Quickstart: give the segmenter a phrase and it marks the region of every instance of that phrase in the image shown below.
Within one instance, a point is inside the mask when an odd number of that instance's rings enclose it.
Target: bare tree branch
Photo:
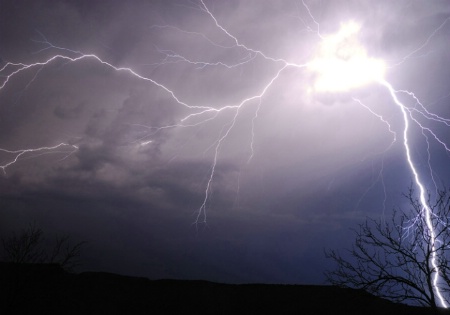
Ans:
[[[415,196],[414,192],[411,187],[405,195],[411,207],[407,212],[395,210],[389,222],[369,218],[355,230],[355,240],[353,246],[343,254],[335,250],[326,251],[325,255],[336,263],[336,269],[326,272],[325,275],[329,283],[340,286],[358,288],[366,290],[378,296],[398,302],[411,302],[436,309],[438,307],[436,297],[436,287],[448,297],[450,293],[450,267],[449,263],[450,245],[450,194],[446,191],[439,191],[433,203],[429,193],[428,202],[433,214],[431,222],[435,234],[433,238],[426,223],[422,206]],[[442,280],[435,286],[433,281],[437,271]],[[436,269],[431,262],[432,257],[436,257]]]
[[[3,248],[5,261],[9,262],[22,264],[25,263],[56,263],[66,270],[71,271],[77,266],[79,265],[79,259],[84,242],[72,243],[69,236],[67,235],[56,237],[54,245],[50,250],[45,245],[44,232],[34,224],[31,224],[18,235],[14,234],[8,238],[2,239]]]

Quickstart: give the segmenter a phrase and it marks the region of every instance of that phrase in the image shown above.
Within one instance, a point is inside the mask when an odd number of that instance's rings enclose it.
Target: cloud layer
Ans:
[[[322,253],[323,247],[339,247],[348,244],[351,236],[347,228],[363,220],[366,215],[377,216],[386,214],[395,206],[405,206],[400,194],[412,183],[401,143],[402,120],[386,89],[374,84],[344,93],[311,91],[315,76],[305,67],[293,67],[285,70],[261,98],[245,103],[228,135],[221,144],[206,210],[208,225],[192,226],[204,198],[213,165],[217,142],[233,121],[234,111],[211,112],[182,121],[185,116],[197,112],[177,103],[167,91],[152,83],[112,69],[92,58],[76,62],[56,61],[45,67],[36,67],[13,78],[0,92],[0,149],[14,150],[67,143],[79,148],[26,155],[0,175],[0,229],[5,234],[34,220],[51,232],[68,233],[89,241],[85,268],[143,275],[155,278],[196,278],[232,282],[320,283],[327,264]],[[28,63],[45,60],[55,54],[78,56],[79,52],[95,54],[117,67],[127,67],[171,89],[180,101],[193,106],[221,107],[238,105],[247,98],[261,93],[280,68],[280,63],[239,47],[233,39],[221,30],[199,4],[182,1],[110,1],[106,4],[87,1],[42,1],[3,1],[0,5],[0,56],[3,62]],[[450,26],[442,24],[450,13],[444,0],[430,4],[424,1],[312,1],[305,6],[301,1],[235,1],[204,1],[219,23],[247,47],[271,57],[304,65],[316,55],[322,36],[336,33],[341,23],[353,20],[361,26],[360,40],[371,57],[385,60],[388,65],[386,77],[397,88],[413,91],[432,113],[448,115],[446,103],[448,92],[447,42]],[[428,165],[427,146],[420,130],[412,130],[415,160],[425,175],[433,165],[433,177],[424,175],[427,186],[434,180],[444,186],[448,184],[448,158],[439,144],[430,143],[431,161]],[[399,137],[392,147],[393,135],[385,123],[353,99],[358,99],[389,121]],[[445,128],[436,127],[437,136],[449,140]],[[11,158],[11,153],[1,153],[1,163]]]

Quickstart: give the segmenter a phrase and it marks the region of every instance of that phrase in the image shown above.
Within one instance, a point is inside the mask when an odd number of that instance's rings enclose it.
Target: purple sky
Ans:
[[[100,270],[153,278],[201,279],[224,282],[323,283],[323,271],[331,266],[322,253],[325,248],[348,248],[354,235],[349,231],[368,216],[376,218],[390,214],[394,207],[409,209],[402,195],[414,180],[404,157],[402,115],[386,88],[376,83],[344,92],[314,92],[316,74],[303,67],[286,67],[261,98],[246,102],[239,110],[227,109],[182,119],[201,110],[180,105],[161,85],[172,91],[180,103],[217,109],[239,105],[246,99],[260,94],[286,62],[302,66],[314,58],[323,39],[339,31],[341,24],[353,19],[361,28],[357,38],[370,57],[384,60],[387,66],[385,78],[395,89],[413,92],[429,112],[449,119],[450,36],[450,7],[446,1],[279,1],[207,0],[203,1],[222,27],[242,45],[220,29],[198,1],[116,1],[46,0],[32,1],[0,0],[0,68],[8,62],[28,64],[45,61],[57,54],[72,58],[91,53],[115,67],[125,67],[154,82],[143,80],[125,71],[117,71],[93,58],[71,62],[60,58],[44,66],[35,66],[11,76],[0,92],[0,148],[11,151],[68,144],[57,149],[26,153],[0,173],[0,235],[5,235],[35,222],[50,234],[70,234],[73,239],[88,241],[82,255],[82,270]],[[413,124],[409,132],[412,158],[428,190],[449,187],[449,154],[430,134]],[[444,123],[425,119],[415,108],[421,110],[412,97],[400,92],[399,99],[413,112],[412,116],[449,146],[449,129]],[[192,225],[202,204],[213,167],[214,171],[206,203],[207,224]],[[0,85],[20,66],[10,65],[0,73]],[[17,155],[0,151],[0,165],[7,165]],[[391,133],[386,123],[353,99],[357,98],[391,125]],[[398,140],[391,146],[394,131]]]

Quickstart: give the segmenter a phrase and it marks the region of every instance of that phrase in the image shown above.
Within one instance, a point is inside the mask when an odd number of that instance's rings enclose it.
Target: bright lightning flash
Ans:
[[[341,24],[340,30],[335,34],[328,36],[322,38],[317,55],[308,65],[308,69],[317,75],[314,85],[315,92],[343,92],[384,79],[385,67],[384,61],[368,57],[365,48],[358,42],[358,34],[360,27],[356,22],[351,21]]]
[[[204,34],[179,29],[173,26],[156,26],[152,28],[167,28],[173,31],[198,36],[220,49],[236,49],[245,53],[246,57],[233,64],[222,62],[213,63],[189,59],[175,52],[159,50],[165,57],[159,65],[170,63],[183,63],[196,66],[201,69],[207,67],[223,67],[230,69],[254,61],[257,57],[275,65],[277,69],[269,80],[262,82],[258,92],[243,99],[235,104],[224,104],[216,106],[201,106],[189,104],[177,97],[173,89],[139,73],[135,70],[115,65],[96,55],[84,53],[52,45],[41,33],[41,44],[48,45],[42,50],[52,50],[60,52],[46,60],[29,64],[8,62],[0,68],[0,77],[4,79],[0,84],[0,93],[20,73],[35,69],[35,75],[25,87],[24,90],[39,77],[40,70],[58,60],[70,63],[76,63],[92,60],[115,71],[125,73],[132,77],[156,86],[164,91],[177,104],[190,112],[176,124],[164,126],[140,126],[148,130],[148,134],[136,141],[142,146],[152,145],[152,136],[165,129],[176,128],[192,128],[214,120],[225,112],[231,112],[230,117],[218,136],[208,149],[213,148],[213,157],[203,200],[197,212],[195,223],[206,222],[206,209],[222,145],[236,125],[243,107],[253,104],[256,108],[251,123],[250,161],[253,155],[254,122],[257,118],[265,94],[283,74],[286,69],[291,68],[304,69],[314,76],[311,88],[314,93],[342,92],[349,93],[354,89],[371,84],[377,84],[386,88],[392,99],[394,108],[398,108],[403,118],[403,130],[402,137],[406,160],[415,184],[418,188],[422,207],[422,215],[426,222],[427,232],[431,236],[432,246],[437,242],[433,221],[434,214],[426,201],[426,190],[416,166],[411,156],[410,138],[410,128],[413,124],[421,130],[428,144],[428,134],[449,152],[448,145],[442,140],[428,127],[421,125],[415,114],[429,121],[433,120],[450,126],[450,120],[429,112],[425,108],[413,93],[406,91],[396,91],[384,76],[387,68],[383,60],[370,57],[365,47],[360,42],[358,37],[361,27],[354,21],[342,23],[340,28],[335,34],[323,35],[319,32],[319,24],[314,18],[308,6],[302,1],[304,8],[316,27],[316,32],[320,42],[314,56],[302,65],[286,60],[272,57],[260,50],[249,47],[244,44],[220,23],[203,0],[201,0],[195,8],[210,18],[212,25],[232,42],[231,46],[221,46]],[[13,157],[0,165],[3,172],[12,165],[19,162],[26,155],[51,153],[68,147],[70,152],[64,151],[66,156],[72,154],[79,147],[63,143],[28,149],[0,149],[4,153]],[[447,307],[447,303],[441,292],[437,253],[433,253],[429,260],[434,268],[434,289],[442,306]],[[391,145],[396,141],[397,137],[388,119],[354,97],[353,99],[386,125],[393,138]],[[400,93],[404,93],[412,99],[414,106],[407,107],[396,97]],[[427,39],[424,44],[403,59],[402,62],[424,47],[449,19],[447,19]]]

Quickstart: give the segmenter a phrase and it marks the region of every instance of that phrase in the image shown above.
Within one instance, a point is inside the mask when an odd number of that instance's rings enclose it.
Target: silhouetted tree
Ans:
[[[30,263],[28,264],[43,263],[56,263],[66,270],[71,271],[79,264],[79,258],[81,249],[85,242],[72,243],[68,235],[56,236],[53,246],[49,248],[46,244],[43,231],[34,224],[30,224],[26,229],[22,230],[18,236],[14,232],[10,237],[1,239],[4,253],[4,261],[19,264]]]
[[[30,224],[27,229],[23,230],[18,236],[14,232],[10,237],[2,239],[2,243],[5,256],[5,261],[15,263],[40,263],[44,261],[45,257],[45,252],[42,246],[43,238],[43,234],[42,230],[36,227],[35,224]]]
[[[406,211],[394,211],[390,221],[368,219],[354,231],[356,236],[353,246],[346,251],[347,255],[343,256],[336,250],[326,251],[326,256],[332,259],[337,264],[337,268],[325,273],[328,281],[335,285],[363,289],[375,295],[398,302],[411,302],[436,309],[440,304],[439,292],[448,304],[449,300],[450,270],[450,194],[445,191],[439,191],[433,203],[428,195],[428,204],[433,214],[427,218],[424,207],[416,197],[412,188],[405,195],[411,207]]]
[[[6,300],[5,304],[0,303],[0,313],[5,314],[17,313],[17,308],[24,304],[36,288],[36,283],[47,281],[50,275],[48,271],[59,272],[63,269],[70,271],[79,264],[80,251],[84,242],[72,243],[69,236],[55,237],[53,244],[46,242],[43,231],[34,224],[31,224],[18,234],[14,233],[8,237],[2,238],[3,259],[5,263],[0,264],[0,276],[2,279],[0,286],[0,293]]]

